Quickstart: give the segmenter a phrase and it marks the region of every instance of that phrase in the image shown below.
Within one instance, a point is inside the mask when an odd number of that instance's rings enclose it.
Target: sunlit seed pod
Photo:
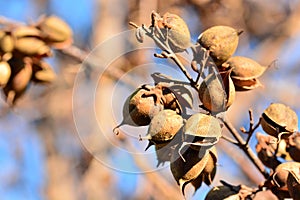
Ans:
[[[4,94],[7,98],[6,100],[9,105],[13,105],[17,99],[21,96],[22,96],[26,89],[29,84],[32,74],[32,67],[30,62],[25,62],[21,59],[11,59],[9,63],[11,67],[12,71],[11,78],[7,84],[3,89]]]
[[[0,64],[0,87],[4,87],[8,82],[10,78],[11,74],[11,69],[9,65],[6,61],[1,61]]]
[[[49,64],[41,60],[37,62],[35,62],[32,64],[32,68],[33,72],[31,80],[36,83],[49,83],[53,82],[56,78],[56,74],[55,73]]]
[[[213,59],[216,65],[219,66],[232,56],[236,50],[236,49],[238,45],[239,36],[242,32],[228,26],[214,26],[210,28],[201,33],[198,38],[198,42],[205,48],[210,51],[210,55]]]
[[[0,52],[1,52],[5,53],[12,52],[14,48],[14,42],[13,37],[9,34],[5,34],[0,40]]]
[[[15,28],[12,33],[13,35],[16,39],[24,37],[39,37],[37,38],[41,37],[41,31],[35,27],[31,26],[19,26]]]
[[[45,36],[45,40],[46,38],[49,42],[58,43],[64,42],[70,40],[72,37],[72,31],[70,27],[65,21],[60,18],[56,16],[52,15],[53,16],[45,17],[38,25],[38,27],[42,32]]]
[[[174,111],[172,110],[166,109],[157,113],[152,119],[149,126],[148,131],[149,140],[153,142],[154,143],[160,143],[169,141],[173,139],[174,137],[179,131],[183,125],[183,118]]]
[[[296,200],[299,199],[300,199],[300,173],[299,169],[300,169],[299,167],[298,170],[291,171],[288,176],[287,181],[287,185],[289,193],[292,198]]]
[[[240,198],[238,194],[239,191],[235,190],[234,189],[230,187],[225,185],[220,185],[222,186],[217,186],[212,188],[208,193],[205,198],[205,200],[222,200],[227,199],[236,200],[240,200]]]
[[[175,14],[172,14],[167,12],[162,16],[163,17],[158,19],[158,23],[157,24],[164,36],[164,37],[168,39],[168,42],[170,47],[175,53],[184,51],[191,46],[191,38],[189,29],[187,25],[183,19],[179,16]],[[155,33],[158,34],[160,33]]]
[[[49,56],[51,55],[51,51],[50,47],[46,45],[43,41],[37,38],[31,37],[22,37],[24,38],[20,38],[15,41],[15,49],[19,52],[25,55],[30,56]]]
[[[277,166],[272,176],[273,180],[277,187],[281,190],[287,191],[288,190],[287,186],[288,176],[291,171],[298,171],[299,173],[300,163],[296,162],[286,162]]]
[[[289,107],[283,104],[279,103],[273,103],[266,109],[265,109],[262,115],[261,120],[261,124],[264,131],[268,134],[277,138],[279,137],[283,138],[287,138],[289,136],[294,132],[298,130],[298,118],[296,113]]]
[[[199,153],[199,151],[189,148],[181,155],[185,158],[189,158],[184,161],[181,156],[179,151],[180,149],[180,145],[178,145],[174,151],[171,157],[171,162],[170,166],[172,174],[175,179],[180,187],[182,193],[184,196],[184,190],[187,184],[190,183],[198,177],[204,169],[208,161],[210,154],[209,156],[209,151],[206,151]]]
[[[261,76],[265,71],[268,68],[265,66],[261,66],[260,64],[253,60],[249,58],[240,56],[236,56],[229,58],[226,62],[221,65],[224,67],[228,67],[233,69],[231,75],[231,77],[235,85],[238,89],[241,88],[247,88],[251,89],[260,86],[260,83],[257,78]],[[237,91],[241,91],[243,90],[239,90]]]
[[[300,132],[296,132],[298,133],[291,135],[288,139],[288,144],[287,149],[290,156],[294,161],[300,162]]]
[[[144,95],[148,92],[147,90],[142,88],[139,88],[129,96],[126,100],[123,107],[123,119],[121,123],[117,126],[114,128],[114,132],[121,126],[125,124],[131,125],[134,126],[145,126],[150,124],[151,120],[153,117],[155,115],[160,111],[164,109],[163,104],[159,103],[156,103],[153,95]]]
[[[196,150],[199,150],[199,148],[204,147],[210,147],[217,143],[222,135],[222,131],[221,129],[220,122],[214,117],[213,116],[200,113],[196,113],[189,118],[188,119],[185,124],[183,129],[184,137],[185,142],[190,145],[190,147]]]
[[[227,97],[225,89],[221,79],[217,77],[218,76],[212,73],[207,76],[203,81],[200,86],[198,93],[200,100],[202,103],[205,109],[209,110],[210,112],[215,113],[224,112],[228,108],[227,101]]]
[[[226,93],[226,109],[228,109],[233,103],[235,99],[235,87],[233,82],[230,76],[232,69],[227,69],[227,70],[220,72],[220,74],[222,78],[224,89]]]
[[[247,91],[255,89],[263,86],[259,80],[260,79],[255,78],[246,80],[241,80],[234,77],[231,77],[231,78],[233,81],[235,88],[236,91]]]

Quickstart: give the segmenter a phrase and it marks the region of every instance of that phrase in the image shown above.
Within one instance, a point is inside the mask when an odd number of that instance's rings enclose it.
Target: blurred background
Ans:
[[[123,103],[127,96],[140,84],[150,81],[150,73],[158,69],[154,66],[137,69],[143,64],[157,62],[152,58],[153,50],[138,50],[122,55],[109,64],[107,70],[103,72],[104,60],[114,52],[124,52],[124,48],[137,45],[133,35],[131,39],[118,43],[112,47],[93,52],[93,67],[90,63],[82,65],[83,57],[76,58],[60,51],[54,52],[54,56],[46,61],[53,66],[58,78],[53,84],[46,86],[32,85],[14,108],[9,108],[2,98],[0,105],[0,199],[6,200],[25,199],[35,200],[42,199],[57,200],[92,199],[182,199],[179,189],[169,170],[168,163],[156,170],[156,158],[152,148],[145,154],[146,141],[139,142],[136,138],[121,134],[116,137],[111,130],[121,120]],[[256,123],[263,110],[272,102],[281,102],[287,104],[300,114],[300,105],[298,99],[300,95],[300,1],[294,0],[261,1],[257,0],[134,0],[62,0],[0,0],[0,16],[23,22],[36,21],[40,15],[57,15],[66,21],[74,31],[74,45],[88,53],[100,44],[107,42],[114,44],[114,36],[130,29],[128,22],[132,21],[138,24],[149,24],[151,11],[155,10],[160,13],[171,12],[182,16],[188,24],[194,41],[203,30],[214,25],[229,25],[238,29],[243,29],[238,49],[235,54],[252,58],[263,65],[270,65],[269,69],[260,79],[264,86],[252,91],[237,93],[236,101],[228,111],[227,116],[238,129],[243,126],[247,129],[249,124],[248,109],[252,107]],[[255,188],[264,179],[241,151],[224,140],[217,144],[219,158],[217,175],[212,185],[218,185],[221,178],[232,184],[244,184]],[[80,85],[80,91],[89,90],[89,80],[97,80],[94,106],[85,101],[89,93],[81,93],[74,98],[74,94]],[[193,187],[187,187],[187,199],[203,199],[211,187],[204,185],[193,195]],[[97,120],[89,120],[89,112],[84,112],[91,107],[94,107]],[[146,129],[130,129],[126,128],[127,132],[146,133]],[[176,73],[176,66],[171,66],[165,73]],[[103,73],[101,77],[92,71],[99,71],[100,67]],[[256,143],[254,136],[250,143],[253,149]],[[73,111],[75,101],[76,115]],[[83,123],[86,127],[82,128]]]

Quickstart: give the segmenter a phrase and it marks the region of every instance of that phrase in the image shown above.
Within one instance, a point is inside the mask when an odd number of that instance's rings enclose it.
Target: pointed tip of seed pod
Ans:
[[[145,147],[145,151],[146,151],[153,145],[155,144],[153,142],[149,140],[149,142],[146,148]],[[140,140],[142,140],[142,137],[140,137]],[[159,162],[159,164],[160,164],[160,163]]]

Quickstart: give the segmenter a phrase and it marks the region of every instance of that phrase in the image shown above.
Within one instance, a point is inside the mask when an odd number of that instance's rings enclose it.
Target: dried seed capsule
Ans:
[[[27,37],[39,37],[37,38],[41,37],[41,31],[38,29],[34,27],[30,26],[19,26],[15,28],[12,33],[14,37],[18,39],[18,38]]]
[[[72,43],[72,31],[68,24],[60,18],[52,15],[43,19],[37,27],[40,29],[45,36],[45,38],[47,41],[47,42],[55,44],[56,43],[66,43],[66,45],[68,45]]]
[[[300,162],[300,132],[295,133],[297,134],[291,135],[288,139],[288,144],[287,149],[289,153],[289,154],[294,161]]]
[[[300,199],[300,192],[299,194],[300,188],[300,174],[299,167],[298,169],[294,169],[296,170],[290,172],[287,179],[287,185],[289,193],[292,198],[296,200],[296,199]]]
[[[4,87],[8,82],[11,75],[11,69],[9,65],[6,61],[1,61],[0,64],[0,87]]]
[[[50,83],[54,81],[56,77],[56,75],[55,73],[49,64],[41,60],[38,61],[33,63],[32,68],[33,72],[31,80],[36,83]]]
[[[205,151],[200,153],[199,151],[188,148],[188,149],[184,151],[183,156],[186,158],[190,158],[185,161],[182,158],[179,151],[180,146],[177,146],[173,153],[171,157],[171,162],[170,166],[172,174],[175,179],[180,187],[181,191],[184,196],[184,189],[186,185],[196,179],[201,173],[204,169],[208,161],[210,154],[209,156],[209,151]]]
[[[249,58],[240,56],[230,57],[224,64],[223,62],[222,66],[226,68],[231,68],[233,69],[231,75],[231,77],[233,81],[237,91],[243,91],[253,89],[258,87],[261,85],[258,79],[257,78],[261,76],[265,71],[268,67],[262,66],[255,61]]]
[[[51,52],[50,47],[49,47],[41,40],[37,38],[31,37],[24,37],[16,40],[15,45],[15,49],[21,53],[26,55],[29,56],[50,56],[51,54]]]
[[[220,185],[222,186],[217,186],[212,188],[207,195],[206,194],[205,200],[222,200],[226,199],[235,200],[240,200],[240,198],[238,194],[239,190],[239,188],[233,188],[226,185]]]
[[[31,63],[28,58],[24,60],[22,59],[11,59],[10,61],[9,59],[9,64],[11,67],[12,71],[11,78],[7,84],[3,89],[3,91],[7,98],[7,102],[9,105],[13,105],[17,99],[21,96],[22,96],[26,89],[29,84],[32,74],[32,68]]]
[[[12,52],[14,48],[14,44],[13,37],[9,34],[5,34],[0,40],[0,52],[7,53]]]
[[[219,79],[216,75],[212,73],[207,76],[201,84],[198,93],[200,99],[203,104],[203,107],[213,113],[217,113],[227,111],[225,110],[229,107],[229,103],[227,106],[227,97],[225,89],[222,80]]]
[[[280,191],[281,190],[287,191],[288,187],[287,189],[288,176],[291,171],[298,171],[299,173],[300,163],[296,162],[286,162],[277,166],[274,172],[272,177],[274,182]]]
[[[114,132],[121,126],[125,124],[131,125],[134,126],[145,126],[150,124],[151,120],[153,117],[155,115],[164,108],[160,101],[155,101],[156,97],[155,94],[148,95],[149,90],[147,90],[143,88],[139,88],[129,96],[126,100],[123,107],[123,119],[121,123],[117,126],[114,128]]]
[[[242,32],[228,26],[214,26],[202,32],[198,38],[198,41],[202,46],[210,51],[210,55],[213,59],[216,65],[219,66],[233,55],[238,45],[239,36]]]
[[[201,114],[203,113],[198,113],[193,115],[187,120],[183,131],[186,144],[189,144],[192,149],[198,150],[202,147],[210,147],[217,143],[222,135],[221,132],[222,132],[221,128],[220,123],[215,117],[209,115]]]
[[[154,143],[160,143],[169,141],[173,139],[174,137],[179,131],[183,125],[183,118],[174,111],[172,110],[167,109],[159,112],[153,117],[150,123],[148,131],[149,140]]]
[[[187,25],[183,19],[177,15],[173,14],[167,12],[167,13],[164,14],[162,18],[157,14],[156,15],[154,14],[156,18],[156,22],[158,27],[162,33],[165,38],[167,38],[170,47],[175,53],[184,51],[189,47],[191,46],[191,39],[190,32]],[[161,33],[156,32],[157,36]]]
[[[285,105],[280,103],[272,103],[263,113],[261,119],[261,124],[264,131],[268,134],[277,138],[279,137],[286,138],[298,129],[298,118],[296,113],[292,109]]]

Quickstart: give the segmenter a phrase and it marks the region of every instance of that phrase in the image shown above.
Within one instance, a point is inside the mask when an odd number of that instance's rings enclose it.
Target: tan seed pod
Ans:
[[[277,166],[272,176],[274,182],[279,190],[283,190],[286,191],[288,190],[287,185],[288,180],[288,176],[291,171],[294,171],[299,172],[300,164],[300,163],[296,162],[286,162]]]
[[[67,46],[72,43],[72,35],[73,35],[72,31],[70,27],[65,21],[60,18],[56,16],[52,15],[53,16],[46,17],[43,19],[41,21],[38,25],[37,27],[40,29],[45,36],[46,41],[54,44],[57,43],[63,43],[67,44],[63,46]]]
[[[203,181],[206,185],[211,185],[212,182],[215,176],[216,172],[217,152],[215,147],[212,147],[209,151],[209,155],[210,155],[204,169],[203,170],[199,176],[191,182],[195,189],[195,193],[201,186]]]
[[[6,61],[1,61],[0,64],[0,87],[4,87],[8,82],[10,78],[11,74],[11,69],[9,65]]]
[[[236,49],[238,45],[239,36],[242,32],[228,26],[214,26],[210,28],[201,33],[198,38],[198,42],[205,48],[210,51],[210,55],[213,59],[216,65],[219,66],[232,56],[236,50]]]
[[[261,119],[261,124],[264,131],[268,134],[277,138],[279,137],[284,138],[286,138],[298,129],[298,118],[296,113],[289,107],[283,104],[279,103],[272,103],[263,113]]]
[[[3,89],[4,94],[7,98],[6,100],[9,105],[14,105],[15,101],[21,96],[22,96],[26,89],[29,84],[32,74],[32,67],[30,61],[27,60],[23,61],[23,59],[11,59],[9,63],[11,67],[12,71],[11,77],[12,77],[7,84]]]
[[[13,37],[9,34],[5,34],[0,40],[0,52],[7,53],[12,52],[14,48],[14,44]]]
[[[217,77],[218,76],[212,73],[207,76],[203,81],[200,86],[198,93],[200,99],[203,104],[203,107],[213,113],[217,113],[226,111],[227,107],[228,109],[227,102],[227,97],[225,89],[221,79]]]
[[[235,87],[233,82],[230,76],[232,69],[227,69],[227,70],[220,72],[220,74],[222,78],[223,83],[225,92],[226,92],[226,109],[228,109],[233,103],[235,99]]]
[[[240,91],[253,89],[260,86],[261,85],[258,79],[257,78],[261,76],[265,71],[268,68],[265,66],[261,66],[260,64],[253,60],[249,58],[240,56],[235,56],[230,58],[224,63],[221,65],[224,67],[232,68],[233,69],[231,75],[232,81],[233,79],[234,84],[237,88],[237,91]]]
[[[296,132],[298,133],[291,135],[288,139],[288,144],[287,149],[289,154],[294,161],[300,162],[300,132]]]
[[[169,141],[173,139],[174,137],[179,131],[183,125],[183,118],[174,111],[172,110],[166,109],[157,113],[152,119],[149,126],[148,131],[149,140],[154,143],[160,143]]]
[[[199,151],[188,148],[182,155],[186,158],[190,158],[185,161],[182,158],[179,151],[180,146],[177,146],[173,153],[171,157],[171,162],[170,166],[172,174],[175,179],[180,187],[181,191],[184,196],[184,190],[187,184],[190,183],[198,177],[204,169],[208,161],[210,154],[209,156],[209,151],[205,151],[200,153]]]
[[[118,128],[123,125],[126,124],[134,126],[145,126],[150,124],[151,120],[153,117],[155,115],[160,111],[164,109],[163,104],[159,103],[159,101],[155,103],[154,95],[146,95],[149,91],[145,89],[141,88],[139,88],[129,96],[126,100],[123,107],[123,119],[121,123],[112,130],[116,133],[117,129]]]
[[[187,25],[183,19],[177,15],[166,12],[161,18],[156,12],[155,16],[157,21],[157,25],[161,32],[163,33],[164,37],[168,39],[168,42],[170,47],[175,53],[184,51],[189,47],[191,46],[191,39],[190,32]],[[160,33],[155,33],[158,34]]]
[[[300,199],[300,170],[299,170],[300,168],[299,168],[292,171],[290,171],[287,180],[287,185],[289,193],[292,198],[296,200]]]
[[[225,185],[220,185],[222,186],[217,186],[212,188],[208,193],[205,198],[205,200],[222,200],[227,199],[236,200],[240,200],[240,198],[238,194],[240,189],[240,188],[236,186],[237,187],[232,187]]]
[[[196,150],[199,150],[199,148],[204,147],[210,147],[216,144],[219,140],[222,135],[221,132],[222,132],[220,124],[220,122],[214,117],[213,116],[200,113],[193,114],[186,122],[183,130],[184,134],[184,141],[183,145],[188,145],[192,148]]]
[[[56,77],[56,75],[55,73],[49,64],[41,60],[38,61],[33,63],[32,67],[33,71],[32,77],[31,80],[36,83],[50,83],[54,81]]]
[[[21,53],[27,56],[50,56],[51,54],[51,49],[41,40],[37,38],[31,37],[22,37],[24,38],[20,38],[15,41],[15,49]]]
[[[24,37],[39,37],[37,38],[41,37],[41,31],[35,27],[31,26],[19,26],[15,28],[12,33],[14,37],[18,39]]]

